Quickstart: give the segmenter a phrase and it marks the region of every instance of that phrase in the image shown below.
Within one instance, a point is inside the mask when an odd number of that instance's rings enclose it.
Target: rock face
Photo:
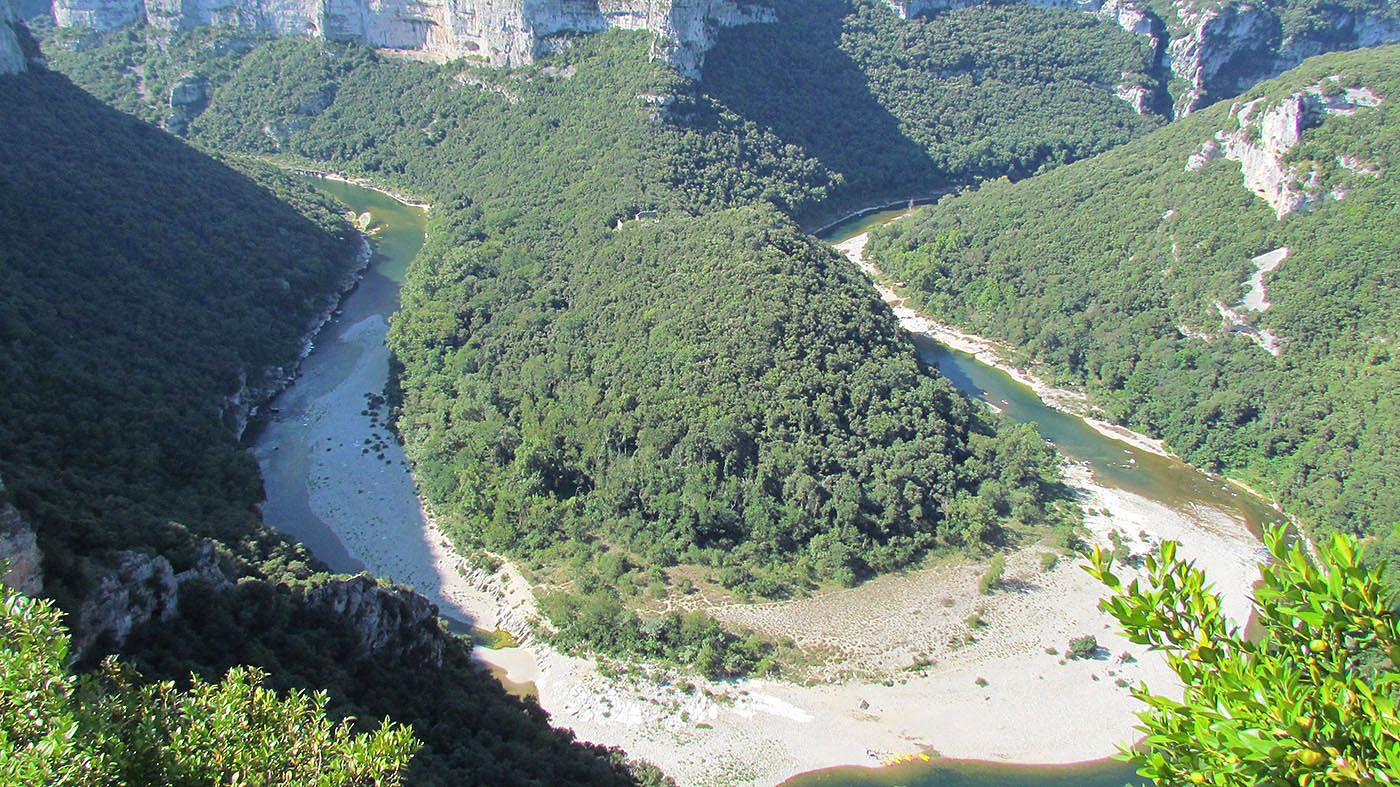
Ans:
[[[199,115],[207,106],[210,99],[210,85],[207,77],[191,74],[183,77],[172,86],[168,100],[170,112],[164,124],[166,129],[177,135],[183,135],[190,121]]]
[[[21,45],[17,29],[19,23],[17,15],[9,0],[0,0],[0,75],[18,73],[28,70],[27,58]]]
[[[0,573],[0,584],[29,596],[38,595],[43,589],[42,555],[38,547],[34,531],[22,520],[18,511],[8,503],[0,500]]]
[[[1115,22],[1124,29],[1149,39],[1161,69],[1184,86],[1175,93],[1173,115],[1181,117],[1219,98],[1237,94],[1254,83],[1280,74],[1312,56],[1328,52],[1400,42],[1400,14],[1393,3],[1377,4],[1374,12],[1359,12],[1327,4],[1316,7],[1306,29],[1286,36],[1281,14],[1287,4],[1253,0],[1171,0],[1172,14],[1163,20],[1146,0],[1023,0],[1044,7],[1077,9]],[[884,0],[901,17],[975,4],[981,0]],[[1126,81],[1115,92],[1136,106],[1143,106],[1143,96]]]
[[[1294,93],[1273,106],[1266,106],[1263,99],[1232,105],[1229,115],[1238,127],[1219,131],[1187,160],[1186,171],[1198,171],[1215,159],[1222,157],[1240,163],[1244,185],[1269,203],[1279,220],[1324,199],[1341,199],[1345,192],[1323,190],[1319,184],[1319,173],[1315,163],[1292,165],[1285,163],[1285,156],[1299,142],[1304,131],[1319,124],[1328,115],[1347,115],[1381,104],[1382,98],[1366,87],[1344,87],[1337,76]],[[1353,173],[1379,177],[1379,170],[1352,156],[1340,156],[1338,164]]]
[[[506,67],[524,64],[556,45],[559,37],[614,28],[652,30],[657,36],[656,52],[685,72],[695,74],[719,30],[729,26],[774,20],[771,10],[735,0],[54,0],[54,21],[60,26],[85,26],[106,30],[139,21],[170,31],[211,24],[268,34],[317,36],[335,40],[361,40],[378,47],[417,51],[446,59],[468,56]]]
[[[224,567],[224,560],[214,541],[206,541],[201,547],[193,567],[177,574],[164,556],[128,551],[119,552],[112,556],[109,566],[81,606],[72,624],[72,652],[75,660],[81,661],[97,653],[121,649],[134,629],[149,622],[168,620],[178,611],[180,586],[192,581],[202,581],[222,590],[231,587],[232,583]]]
[[[380,586],[372,576],[362,574],[351,578],[332,580],[309,591],[306,597],[308,607],[346,618],[356,631],[358,644],[352,656],[358,660],[384,657],[401,663],[436,667],[441,666],[444,652],[445,636],[439,626],[437,608],[424,597],[411,591]]]

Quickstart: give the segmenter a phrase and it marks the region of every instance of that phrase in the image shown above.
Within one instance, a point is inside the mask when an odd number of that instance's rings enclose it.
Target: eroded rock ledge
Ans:
[[[652,30],[656,36],[656,52],[683,72],[697,76],[704,56],[723,27],[773,21],[773,11],[760,5],[732,0],[53,0],[54,20],[60,26],[85,26],[105,31],[138,21],[165,30],[180,30],[202,25],[219,25],[262,34],[315,36],[335,40],[359,40],[377,47],[418,52],[441,59],[467,57],[502,66],[519,66],[556,46],[560,37],[615,28]]]
[[[1318,125],[1329,115],[1348,115],[1379,105],[1384,100],[1368,87],[1343,85],[1339,76],[1334,76],[1292,94],[1275,104],[1269,106],[1263,98],[1232,105],[1229,116],[1236,124],[1235,128],[1222,129],[1190,156],[1185,166],[1186,171],[1199,171],[1214,159],[1223,158],[1240,163],[1244,186],[1268,202],[1280,219],[1327,199],[1342,199],[1346,190],[1323,188],[1317,162],[1288,163],[1287,154],[1298,144],[1304,131]],[[1378,178],[1381,174],[1378,165],[1347,155],[1338,156],[1338,165],[1354,174]]]

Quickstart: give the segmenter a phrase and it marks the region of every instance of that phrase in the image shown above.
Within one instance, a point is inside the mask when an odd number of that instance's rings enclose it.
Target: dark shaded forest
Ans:
[[[729,110],[808,153],[839,179],[820,204],[798,206],[798,218],[814,224],[873,203],[928,194],[988,177],[1018,178],[1107,150],[1161,125],[1159,117],[1140,115],[1113,94],[1113,86],[1127,79],[1159,92],[1148,45],[1111,23],[1077,11],[1008,3],[953,9],[902,21],[881,3],[859,0],[775,0],[780,24],[747,26],[726,32],[708,55],[700,89]],[[683,184],[709,177],[705,169],[691,169],[678,177]]]

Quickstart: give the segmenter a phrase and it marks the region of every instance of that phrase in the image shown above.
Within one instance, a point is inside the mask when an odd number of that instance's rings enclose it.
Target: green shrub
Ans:
[[[978,581],[979,592],[983,595],[988,595],[998,587],[1004,576],[1006,560],[1004,554],[997,554],[991,561]]]

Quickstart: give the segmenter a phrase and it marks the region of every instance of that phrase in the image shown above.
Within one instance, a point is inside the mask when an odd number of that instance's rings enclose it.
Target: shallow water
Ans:
[[[315,338],[315,347],[304,362],[298,380],[271,404],[270,417],[252,432],[252,450],[261,467],[267,499],[261,512],[270,525],[302,542],[334,571],[352,573],[367,569],[362,555],[352,555],[323,518],[327,510],[315,497],[334,473],[338,486],[356,488],[359,503],[382,503],[407,494],[416,509],[416,493],[403,463],[402,449],[390,438],[387,426],[372,427],[368,416],[360,415],[365,406],[364,393],[381,393],[388,375],[388,352],[384,344],[388,318],[399,308],[399,293],[408,265],[422,245],[425,220],[423,211],[402,204],[382,193],[341,182],[306,176],[306,182],[344,203],[357,214],[370,212],[373,255],[369,269],[333,319]],[[362,454],[362,444],[375,431],[387,441],[381,460],[378,448]],[[337,424],[351,432],[332,443],[329,435]],[[326,467],[331,458],[337,460],[333,469]]]
[[[933,764],[901,765],[876,769],[862,768],[836,768],[799,776],[783,783],[783,787],[1119,787],[1148,784],[1126,764],[1111,760],[1059,766],[998,764],[972,761],[945,760]]]
[[[1007,373],[978,361],[974,356],[951,349],[926,336],[916,335],[914,341],[924,361],[937,368],[964,394],[985,401],[1016,422],[1034,422],[1042,435],[1071,460],[1084,463],[1100,483],[1127,491],[1179,510],[1206,508],[1220,511],[1258,535],[1267,524],[1283,524],[1283,517],[1265,501],[1181,461],[1142,450],[1100,433],[1081,419],[1048,406],[1027,386],[1018,382]],[[841,225],[822,238],[836,244],[908,213],[906,209],[878,213]]]

